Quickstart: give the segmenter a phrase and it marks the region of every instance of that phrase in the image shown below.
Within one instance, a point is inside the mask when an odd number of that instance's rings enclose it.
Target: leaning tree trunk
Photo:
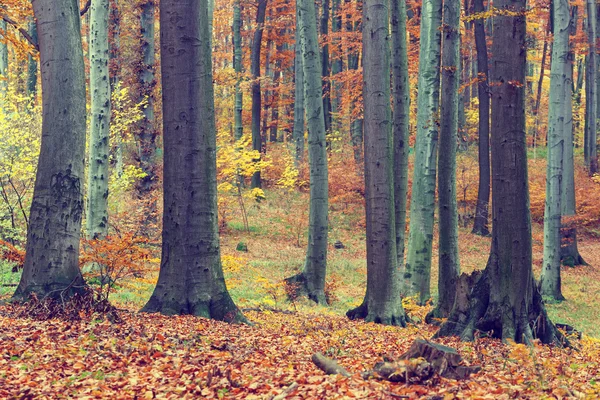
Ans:
[[[454,303],[457,282],[460,271],[458,243],[458,219],[456,195],[456,156],[458,133],[458,101],[460,49],[460,0],[446,0],[444,6],[442,62],[441,73],[441,114],[440,137],[439,141],[440,151],[438,162],[439,223],[438,304],[428,317],[441,318],[447,318],[451,311]]]
[[[253,38],[251,56],[252,92],[252,148],[260,153],[263,149],[262,143],[261,126],[261,85],[260,81],[261,71],[261,62],[260,64],[261,55],[262,39],[266,14],[267,0],[258,0],[256,20],[256,27]],[[260,170],[253,174],[251,184],[252,188],[261,188],[261,179]]]
[[[365,132],[365,184],[367,247],[367,286],[365,298],[360,306],[347,312],[350,319],[363,318],[367,321],[384,324],[406,326],[406,317],[399,292],[400,282],[396,249],[394,198],[394,141],[392,135],[392,129],[390,95],[390,77],[389,20],[387,0],[365,0],[363,4],[363,28],[364,84],[363,89]]]
[[[293,140],[295,145],[295,158],[297,167],[301,163],[304,157],[304,146],[305,114],[304,87],[305,85],[303,67],[302,56],[301,24],[302,20],[299,15],[300,8],[296,5],[296,22],[295,45],[294,80],[295,85],[294,110]]]
[[[108,28],[109,6],[109,0],[92,0],[90,10],[90,44],[89,48],[90,58],[90,86],[91,108],[91,129],[89,145],[89,150],[86,227],[87,236],[94,239],[103,238],[108,233],[108,189],[109,167],[109,140],[111,112],[111,101],[109,71],[108,65],[109,59]]]
[[[23,272],[19,285],[13,297],[20,300],[26,300],[30,293],[35,293],[39,298],[47,296],[55,298],[67,297],[82,290],[84,286],[78,263],[83,197],[86,117],[85,102],[85,77],[79,15],[79,2],[74,0],[36,0],[33,5],[38,29],[42,83],[42,139],[27,235],[26,253]]]
[[[325,291],[325,285],[327,258],[328,222],[328,170],[326,144],[326,135],[323,108],[321,76],[321,67],[319,57],[319,45],[317,31],[315,6],[313,0],[298,0],[297,4],[301,25],[302,57],[305,85],[305,102],[308,132],[308,146],[310,173],[310,194],[308,243],[306,259],[303,271],[299,274],[288,279],[287,281],[299,285],[300,291],[306,293],[310,299],[319,304],[326,304]]]
[[[176,0],[162,0],[160,4],[164,150],[164,208],[161,264],[157,287],[142,311],[169,314],[188,314],[233,322],[246,321],[233,302],[226,288],[221,264],[218,228],[216,169],[216,139],[211,51],[209,41],[208,10],[206,1],[183,2]]]
[[[585,126],[584,151],[585,161],[590,175],[596,173],[598,169],[596,134],[597,101],[596,84],[597,75],[596,70],[596,2],[592,0],[587,0],[587,17],[588,51],[586,67],[585,87],[586,91]]]
[[[492,55],[492,68],[490,80],[492,90],[491,133],[493,191],[492,196],[492,211],[493,219],[491,253],[486,268],[470,293],[470,302],[457,298],[453,311],[438,333],[439,336],[458,335],[464,340],[473,340],[476,330],[490,332],[492,336],[518,342],[531,343],[536,336],[546,343],[559,342],[559,333],[548,318],[533,276],[531,225],[528,185],[525,110],[526,84],[526,62],[525,41],[526,35],[525,0],[496,0],[494,5],[501,11],[494,19]],[[501,13],[508,9],[512,13]]]
[[[485,236],[489,235],[488,220],[490,189],[490,165],[489,144],[490,104],[488,82],[488,60],[486,36],[483,19],[477,18],[474,22],[474,34],[477,53],[478,79],[478,84],[479,116],[478,122],[479,140],[478,146],[479,170],[479,179],[476,209],[472,233],[479,235]],[[474,0],[473,4],[475,13],[481,13],[485,11],[483,4],[483,0]]]
[[[567,127],[566,111],[571,102],[571,91],[567,65],[569,61],[569,5],[568,0],[553,0],[553,27],[554,39],[552,47],[552,53],[550,75],[550,87],[548,121],[547,163],[546,188],[544,220],[544,242],[543,261],[540,286],[541,294],[556,300],[564,300],[561,290],[561,259],[560,255],[561,241],[560,233],[561,229],[561,209],[564,153],[566,137],[565,131]]]
[[[410,222],[407,259],[404,272],[404,284],[403,291],[405,295],[417,295],[419,304],[423,304],[430,299],[430,281],[435,201],[438,130],[438,115],[440,84],[440,61],[442,0],[423,0],[420,35],[419,72],[417,106],[417,128],[410,214]]]
[[[242,111],[243,109],[243,93],[240,86],[242,78],[242,56],[241,33],[241,28],[242,24],[241,17],[241,11],[240,0],[235,0],[233,12],[233,43],[234,47],[233,66],[236,74],[235,93],[234,116],[234,136],[236,140],[242,139],[243,131]]]
[[[410,103],[406,24],[406,0],[391,0],[391,24],[392,46],[393,100],[394,104],[393,121],[394,161],[394,187],[396,246],[397,262],[399,266],[404,264],[406,219],[406,203],[408,180],[409,119],[409,109]]]

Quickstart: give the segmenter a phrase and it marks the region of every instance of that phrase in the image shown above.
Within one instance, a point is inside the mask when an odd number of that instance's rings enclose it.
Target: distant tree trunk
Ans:
[[[142,311],[168,314],[188,314],[233,322],[241,322],[246,320],[233,302],[226,288],[221,264],[218,228],[216,168],[216,138],[211,51],[209,41],[207,1],[197,1],[161,0],[160,8],[164,149],[164,209],[161,266],[157,285],[150,299]]]
[[[294,110],[294,117],[293,138],[295,146],[295,158],[297,167],[301,163],[304,157],[304,150],[305,112],[305,101],[304,97],[305,85],[302,56],[302,27],[301,25],[302,19],[299,15],[300,9],[298,5],[298,0],[296,0],[296,19],[295,50],[294,77],[295,85]]]
[[[435,202],[437,149],[438,141],[438,118],[440,83],[440,61],[442,0],[424,0],[421,15],[418,92],[417,103],[417,128],[410,214],[410,223],[407,260],[405,268],[403,293],[410,296],[417,295],[419,303],[423,304],[430,299],[430,286],[432,246]]]
[[[140,123],[139,130],[139,151],[138,155],[141,169],[147,175],[138,182],[138,192],[142,197],[155,189],[157,183],[156,166],[156,144],[157,130],[155,125],[154,106],[154,88],[156,84],[154,71],[155,53],[154,25],[155,21],[155,7],[154,0],[147,0],[141,6],[141,16],[140,20],[141,38],[142,61],[139,76],[141,88],[140,93],[140,99],[146,99],[148,104],[144,109],[144,117]]]
[[[561,243],[560,231],[561,227],[562,197],[563,165],[567,123],[566,116],[567,107],[571,107],[571,91],[568,73],[569,53],[569,5],[568,0],[553,0],[553,29],[554,39],[552,47],[552,58],[550,74],[550,86],[548,120],[547,166],[545,206],[544,219],[544,244],[543,261],[540,285],[541,294],[556,300],[564,300],[561,290],[561,259],[560,255]]]
[[[392,135],[392,129],[390,94],[390,77],[389,20],[387,0],[365,0],[363,6],[363,31],[364,81],[363,91],[365,126],[365,184],[367,247],[367,288],[365,298],[360,306],[347,312],[347,316],[352,319],[360,318],[370,322],[402,326],[406,326],[406,316],[401,302],[399,269],[397,267],[394,200],[394,141]],[[397,3],[392,8],[400,8]]]
[[[326,41],[322,48],[321,55],[322,59],[321,59],[323,94],[323,108],[325,123],[325,128],[327,133],[331,133],[331,123],[332,119],[331,110],[331,100],[330,96],[331,88],[329,77],[330,77],[329,46]],[[324,39],[329,34],[329,14],[330,0],[321,0],[322,8],[320,24],[320,33]]]
[[[288,279],[288,283],[295,283],[300,285],[300,289],[307,294],[310,299],[319,304],[326,304],[325,291],[326,268],[327,263],[328,225],[328,174],[327,155],[325,138],[326,136],[323,109],[321,75],[321,67],[319,57],[319,45],[317,31],[315,6],[313,0],[298,0],[297,4],[301,25],[302,56],[305,84],[305,102],[308,132],[308,146],[310,173],[310,194],[308,242],[306,259],[303,271],[299,274]]]
[[[458,243],[458,219],[456,189],[456,156],[458,133],[458,101],[460,49],[460,0],[446,0],[444,4],[443,21],[443,39],[441,77],[441,89],[440,134],[439,142],[440,150],[438,161],[439,233],[439,245],[438,304],[428,317],[447,318],[451,311],[454,303],[460,269]]]
[[[27,300],[30,293],[34,293],[41,299],[46,296],[60,299],[82,291],[84,284],[78,262],[83,200],[86,118],[85,101],[85,76],[80,28],[79,2],[75,0],[36,0],[33,4],[38,29],[43,97],[42,138],[35,185],[30,213],[24,267],[20,282],[13,297],[18,300]]]
[[[242,119],[243,101],[243,93],[240,86],[241,82],[242,64],[241,25],[242,27],[240,0],[235,0],[233,12],[233,39],[234,49],[233,64],[236,75],[235,94],[234,117],[234,136],[237,141],[243,136],[243,123]]]
[[[404,265],[406,218],[406,204],[408,180],[409,121],[410,101],[406,25],[406,0],[391,0],[391,27],[393,90],[393,128],[392,132],[394,147],[394,185],[395,219],[397,266]]]
[[[111,96],[108,64],[109,58],[108,33],[109,0],[92,0],[90,10],[90,69],[91,129],[89,147],[87,198],[86,232],[88,237],[94,239],[103,238],[108,232],[108,211],[109,141],[111,110]]]
[[[35,100],[37,92],[37,71],[38,67],[37,58],[30,55],[28,55],[28,63],[27,86],[27,95]],[[37,27],[34,21],[32,21],[28,24],[29,26],[28,31],[34,41],[38,42]]]
[[[479,74],[478,85],[479,113],[478,128],[479,144],[478,142],[479,176],[478,192],[474,222],[472,233],[483,236],[489,235],[488,218],[490,191],[490,162],[489,147],[490,103],[488,81],[489,76],[487,46],[485,29],[483,20],[478,18],[474,22],[474,31],[477,54],[477,61]],[[485,11],[483,4],[483,0],[473,0],[474,13],[481,13]]]
[[[5,79],[0,79],[0,91],[6,91],[8,87],[8,47],[6,42],[0,42],[0,75]],[[7,28],[7,24],[4,20],[0,19],[0,30],[6,32]],[[0,106],[2,106],[2,101],[4,100],[5,94],[2,94],[0,101]]]
[[[333,78],[342,71],[343,67],[342,59],[339,50],[336,50],[334,58],[331,63],[331,72],[332,82],[331,86],[332,90],[331,100],[332,126],[332,130],[340,130],[341,126],[341,122],[338,115],[341,92],[341,84]],[[342,17],[339,13],[340,9],[340,0],[332,0],[332,23],[331,30],[333,34],[338,35],[342,32]],[[340,40],[336,38],[335,47],[339,49]]]
[[[253,80],[252,87],[252,146],[255,151],[262,152],[261,117],[262,108],[261,103],[261,85],[260,81],[261,71],[261,66],[260,59],[262,40],[267,4],[267,0],[258,0],[256,20],[256,28],[254,34],[252,45],[251,60],[251,72]],[[261,188],[261,176],[259,170],[252,177],[251,188]]]
[[[121,78],[120,54],[121,52],[121,15],[118,0],[114,0],[110,2],[109,23],[109,59],[110,79],[111,91],[114,91],[115,87]]]
[[[548,50],[548,36],[551,32],[552,25],[551,21],[551,17],[549,16],[545,33],[544,37],[544,41],[542,51],[542,57],[541,61],[540,74],[537,87],[537,93],[535,103],[533,110],[533,114],[535,118],[535,123],[534,127],[533,138],[534,158],[536,157],[537,145],[538,145],[537,140],[539,128],[539,110],[541,102],[543,82],[545,75],[546,61]]]
[[[363,161],[363,119],[359,117],[355,118],[351,117],[350,130],[351,141],[354,151],[354,159],[357,166],[361,165]],[[347,60],[348,70],[357,70],[359,67],[360,56],[358,52],[356,53],[352,53],[348,55]],[[358,23],[353,23],[350,21],[346,23],[345,29],[348,33],[357,31],[361,28]],[[352,104],[350,107],[350,112],[356,108],[356,104]],[[345,0],[345,2],[351,2],[352,0]],[[363,0],[354,0],[354,1],[358,2]]]
[[[491,253],[486,268],[470,293],[470,302],[466,303],[457,301],[449,318],[442,326],[437,336],[459,335],[464,340],[473,340],[477,330],[491,333],[493,337],[532,344],[534,337],[540,338],[543,343],[560,343],[560,334],[549,320],[533,276],[531,226],[528,185],[525,110],[526,79],[526,35],[525,0],[496,0],[493,5],[500,10],[509,10],[515,14],[495,15],[493,24],[492,67],[489,81],[492,91],[491,128],[492,170],[493,187],[492,198],[492,211],[493,219]]]
[[[596,70],[596,3],[592,0],[586,0],[587,10],[587,17],[588,51],[586,67],[585,87],[586,91],[585,126],[584,151],[584,155],[587,168],[590,175],[596,173],[598,168],[597,151],[596,127],[597,123],[596,119],[597,115]]]
[[[279,110],[280,90],[281,66],[281,59],[282,58],[278,57],[275,62],[273,73],[273,89],[271,109],[271,119],[269,137],[269,141],[274,143],[278,141]],[[281,44],[277,44],[275,48],[276,50],[276,54],[282,54],[283,50],[283,46]],[[280,37],[284,35],[283,32],[279,32]]]

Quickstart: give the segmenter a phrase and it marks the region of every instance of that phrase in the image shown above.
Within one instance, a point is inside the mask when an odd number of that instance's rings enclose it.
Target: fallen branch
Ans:
[[[336,361],[326,357],[320,353],[315,353],[312,357],[313,363],[320,369],[328,375],[333,375],[338,374],[346,377],[350,377],[352,375],[348,371],[338,364]]]

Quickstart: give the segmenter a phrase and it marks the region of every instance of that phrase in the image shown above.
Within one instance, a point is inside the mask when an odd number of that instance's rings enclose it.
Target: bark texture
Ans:
[[[262,39],[266,14],[267,0],[258,0],[258,4],[256,18],[256,27],[253,38],[251,56],[251,72],[253,80],[251,91],[252,91],[252,122],[251,126],[252,132],[252,149],[262,153],[263,148],[263,141],[261,133],[261,86],[260,82],[261,70],[261,53]],[[253,174],[251,184],[252,188],[261,188],[261,181],[260,170]]]
[[[211,53],[209,40],[208,9],[206,2],[190,0],[164,0],[160,3],[163,104],[164,160],[164,209],[161,265],[157,287],[142,311],[168,314],[188,314],[233,322],[246,321],[232,300],[225,285],[221,263],[217,216],[216,151],[216,141]]]
[[[19,300],[26,300],[31,292],[40,298],[46,296],[57,298],[66,297],[82,290],[84,283],[78,266],[79,244],[83,206],[83,184],[86,122],[85,97],[85,78],[82,45],[80,31],[79,2],[74,0],[36,0],[33,5],[38,29],[42,83],[42,139],[27,235],[26,253],[23,272],[19,285],[13,297]]]
[[[597,151],[597,120],[597,92],[596,94],[597,87],[596,82],[597,78],[596,51],[596,3],[592,0],[586,0],[587,10],[587,25],[588,47],[588,53],[586,57],[585,80],[586,99],[585,114],[584,156],[586,165],[588,169],[589,174],[592,175],[597,172],[598,168]]]
[[[293,140],[295,145],[295,158],[297,166],[301,163],[304,157],[304,146],[305,114],[304,85],[305,87],[302,54],[302,46],[301,33],[302,29],[301,24],[302,21],[299,15],[300,8],[296,5],[296,23],[295,46],[294,79],[295,82],[294,115]]]
[[[241,11],[240,0],[235,0],[233,12],[233,41],[234,47],[233,66],[237,76],[235,87],[234,121],[234,136],[236,140],[242,139],[243,131],[242,113],[243,107],[243,94],[240,86],[242,70],[242,47],[241,43],[242,39],[241,34],[241,28],[242,24],[241,17]]]
[[[365,298],[360,306],[346,313],[350,319],[360,318],[370,322],[392,325],[405,326],[407,318],[400,299],[400,279],[397,261],[395,225],[394,196],[394,144],[392,133],[390,80],[389,17],[386,0],[366,0],[363,4],[363,33],[364,79],[363,91],[365,131],[365,184],[367,259],[367,286]]]

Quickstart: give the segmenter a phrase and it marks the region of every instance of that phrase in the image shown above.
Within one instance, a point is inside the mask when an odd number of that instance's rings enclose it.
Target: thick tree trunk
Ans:
[[[234,136],[236,140],[242,139],[243,131],[242,111],[243,109],[243,93],[240,86],[242,77],[242,61],[241,28],[242,24],[241,17],[241,11],[240,0],[235,0],[233,12],[233,41],[234,47],[233,64],[237,77],[235,87],[234,124]]]
[[[489,74],[488,67],[488,60],[486,36],[484,22],[481,18],[474,21],[474,31],[477,54],[477,61],[479,74],[478,89],[479,108],[478,133],[479,140],[478,147],[478,159],[479,177],[477,201],[473,228],[472,233],[483,236],[489,235],[488,219],[490,191],[490,160],[489,147],[490,103],[488,81]],[[483,0],[473,0],[474,13],[481,13],[485,11],[483,4]]]
[[[439,245],[438,304],[429,317],[442,318],[447,318],[451,311],[454,303],[457,282],[460,271],[458,243],[458,219],[456,195],[456,156],[458,133],[458,101],[460,46],[460,0],[447,0],[444,4],[443,23],[443,38],[441,78],[441,118],[439,146],[440,152],[438,161]]]
[[[305,292],[311,300],[319,304],[326,304],[325,291],[325,284],[327,260],[328,228],[328,170],[326,144],[326,135],[323,108],[321,76],[321,67],[319,57],[319,45],[317,31],[315,6],[313,0],[298,0],[297,4],[301,24],[302,58],[305,83],[305,102],[308,132],[308,146],[310,173],[310,194],[308,243],[306,259],[303,271],[298,275],[287,280],[291,283],[295,282],[301,285],[301,290]]]
[[[34,191],[30,213],[24,268],[19,285],[13,297],[20,300],[26,300],[30,293],[35,293],[40,299],[45,296],[56,298],[66,297],[82,290],[84,286],[78,263],[83,197],[86,117],[85,102],[85,77],[80,27],[79,2],[74,0],[35,0],[34,5],[34,14],[37,20],[43,95],[42,139]]]
[[[396,246],[397,262],[399,266],[404,264],[407,192],[408,180],[409,121],[409,109],[410,105],[406,23],[406,0],[391,0],[391,24],[392,46],[393,100],[393,128],[392,132],[394,145],[394,187]]]
[[[596,80],[597,78],[596,66],[596,3],[592,0],[586,0],[587,10],[587,17],[588,51],[586,67],[585,87],[586,91],[586,101],[584,151],[585,163],[591,176],[598,171],[596,128],[597,106]]]
[[[108,31],[109,0],[92,0],[90,10],[90,69],[91,127],[89,149],[86,228],[87,236],[94,239],[103,238],[108,233],[108,189],[109,167],[109,141],[111,110],[111,96],[108,64],[109,58]]]
[[[567,65],[569,61],[569,22],[570,18],[568,0],[553,0],[553,27],[554,39],[552,47],[552,59],[550,73],[550,87],[548,121],[547,165],[546,188],[544,220],[544,244],[543,261],[540,286],[541,294],[556,300],[564,300],[561,290],[561,258],[560,254],[561,244],[560,230],[561,226],[561,208],[562,192],[564,149],[567,136],[565,132],[567,127],[566,115],[567,107],[571,107],[571,90]]]
[[[262,110],[261,101],[261,86],[260,82],[261,70],[260,56],[261,52],[263,31],[266,14],[267,0],[258,0],[256,20],[256,27],[253,38],[251,56],[251,72],[253,81],[252,86],[252,149],[262,153],[263,147],[263,141],[261,133],[261,114]],[[252,188],[261,188],[261,176],[259,170],[253,174],[251,184]]]
[[[363,33],[364,79],[363,91],[365,126],[365,189],[367,245],[367,286],[365,298],[360,306],[347,312],[350,319],[363,318],[367,321],[391,325],[406,326],[406,317],[400,298],[400,281],[396,248],[394,198],[394,141],[392,135],[390,80],[389,18],[386,0],[365,0],[363,7]],[[394,8],[400,7],[397,3]]]
[[[294,113],[293,139],[295,146],[295,158],[297,167],[303,161],[304,155],[304,147],[305,141],[304,137],[305,127],[305,102],[304,98],[305,84],[302,56],[302,29],[301,24],[302,20],[299,15],[300,8],[296,4],[296,22],[295,45],[294,81],[295,82]]]
[[[211,51],[208,39],[209,35],[207,2],[201,1],[162,0],[160,4],[164,150],[164,205],[162,254],[159,278],[155,291],[142,311],[169,314],[187,314],[234,322],[246,321],[230,297],[225,284],[221,263],[217,216],[216,141]]]
[[[494,6],[502,10],[511,9],[511,15],[498,15],[494,17],[492,56],[492,68],[490,80],[492,90],[491,129],[493,191],[492,196],[492,210],[493,220],[491,252],[487,267],[470,292],[470,301],[457,301],[448,321],[441,326],[439,336],[458,335],[464,340],[473,340],[476,330],[490,332],[492,336],[508,340],[529,343],[537,336],[545,343],[559,342],[560,335],[548,318],[533,276],[532,265],[532,243],[528,185],[525,112],[526,83],[525,78],[526,61],[525,42],[526,35],[525,0],[496,0]]]
[[[417,295],[419,303],[423,304],[430,299],[430,285],[436,180],[437,147],[439,130],[438,121],[440,74],[440,61],[442,0],[423,0],[420,35],[418,94],[417,101],[417,128],[410,214],[410,223],[407,261],[405,266],[403,294],[411,296]]]

